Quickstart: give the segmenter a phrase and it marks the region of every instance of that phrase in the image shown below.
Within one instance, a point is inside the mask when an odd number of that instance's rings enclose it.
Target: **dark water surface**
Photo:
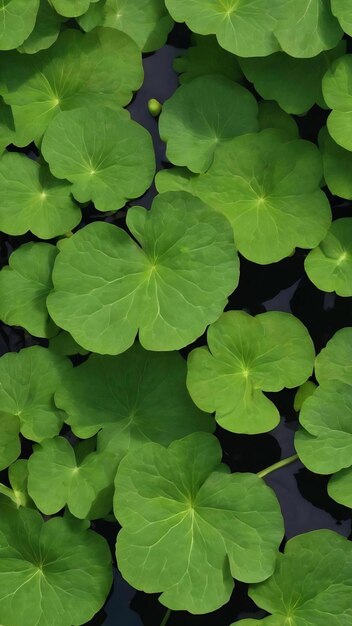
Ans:
[[[352,324],[352,299],[338,297],[320,292],[311,284],[305,275],[303,265],[306,252],[298,250],[293,257],[269,266],[258,266],[241,258],[241,275],[239,287],[231,298],[228,308],[244,309],[253,314],[271,310],[292,312],[307,326],[318,352],[338,329]],[[330,499],[326,487],[328,478],[312,474],[298,462],[267,476],[267,482],[274,490],[280,502],[285,520],[286,540],[297,534],[321,528],[332,529],[347,537],[351,535],[351,512]],[[294,390],[287,390],[276,394],[269,394],[278,406],[282,417],[281,423],[272,433],[255,436],[236,435],[218,428],[217,433],[223,447],[224,461],[235,471],[258,471],[294,453],[293,439],[298,423],[293,407]],[[177,27],[162,50],[147,56],[144,61],[145,83],[129,107],[132,117],[148,129],[153,136],[158,169],[167,166],[164,146],[158,137],[157,122],[148,112],[147,105],[149,98],[156,98],[163,103],[177,88],[177,78],[172,68],[172,61],[179,52],[176,45],[185,47],[188,43],[188,36],[182,28]],[[158,602],[157,596],[134,591],[115,570],[114,587],[104,609],[90,622],[90,626],[159,626],[167,609]],[[196,617],[184,612],[172,613],[167,626],[228,626],[232,622],[245,617],[261,618],[266,614],[257,608],[246,595],[247,585],[237,583],[230,603],[211,614]],[[46,345],[45,341],[33,339],[25,331],[0,324],[0,354],[38,343]],[[327,114],[316,108],[303,118],[297,118],[303,137],[314,141]],[[0,263],[6,264],[11,251],[26,241],[36,240],[31,234],[20,237],[3,237],[0,246]],[[104,219],[124,227],[125,210],[109,218],[88,206],[84,211],[82,226],[92,220]],[[118,524],[97,521],[93,527],[107,537],[113,549]],[[329,195],[335,217],[351,216],[351,204]],[[137,203],[149,208],[156,192],[153,187]],[[37,151],[32,147],[26,150],[34,159]],[[203,336],[195,345],[203,345],[205,341]],[[185,357],[190,347],[181,351]],[[31,453],[24,447],[24,457]]]

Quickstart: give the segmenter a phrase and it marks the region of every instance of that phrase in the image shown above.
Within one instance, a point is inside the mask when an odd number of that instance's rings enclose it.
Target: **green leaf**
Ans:
[[[61,355],[65,356],[69,356],[78,354],[81,355],[85,355],[89,352],[83,348],[65,331],[61,331],[59,334],[51,338],[49,342],[49,348],[54,352]]]
[[[6,147],[15,142],[15,132],[14,121],[12,112],[11,107],[6,104],[2,98],[0,98],[0,155],[3,153]]]
[[[112,357],[96,355],[92,355],[82,364],[67,373],[57,391],[55,397],[56,404],[65,411],[68,417],[66,421],[78,437],[92,436],[102,428],[98,436],[98,450],[114,454],[118,462],[131,449],[135,450],[146,442],[153,441],[167,446],[175,439],[181,438],[192,432],[203,431],[213,431],[215,425],[212,418],[199,410],[192,402],[186,388],[186,362],[177,352],[167,353],[155,353],[143,350],[137,343],[124,354]]]
[[[56,178],[69,180],[72,184],[72,193],[79,202],[84,203],[92,200],[99,211],[114,211],[124,206],[127,200],[141,196],[151,185],[155,171],[155,159],[151,136],[146,129],[130,119],[129,115],[123,108],[113,111],[106,108],[80,108],[74,110],[62,112],[51,122],[44,136],[42,147],[43,156],[48,163],[51,171]]]
[[[59,356],[40,346],[35,346],[23,349],[19,352],[8,353],[0,358],[0,411],[10,416],[14,416],[20,420],[21,433],[27,438],[33,441],[39,442],[46,438],[53,437],[59,433],[65,417],[62,411],[56,408],[54,401],[54,394],[62,377],[71,367],[70,361],[64,357]]]
[[[330,0],[289,0],[285,2],[281,2],[280,10],[277,14],[279,19],[274,29],[274,33],[279,45],[284,52],[294,57],[303,58],[309,58],[314,57],[323,51],[333,49],[342,37],[343,32],[337,20],[333,15],[331,11]]]
[[[18,458],[21,452],[21,445],[19,437],[20,425],[19,417],[15,415],[4,412],[0,409],[0,471],[5,469]]]
[[[267,101],[261,100],[258,105],[259,121],[259,126],[260,130],[264,130],[268,128],[275,128],[284,132],[288,136],[290,136],[295,139],[299,139],[299,130],[296,122],[293,117],[292,117],[280,108],[276,102],[272,101]]]
[[[315,366],[315,373],[317,380],[321,385],[330,380],[337,380],[348,384],[352,384],[352,327],[347,327],[337,331],[327,344],[316,357]]]
[[[59,112],[89,105],[97,109],[104,106],[115,110],[117,105],[125,106],[131,100],[133,91],[139,88],[143,80],[143,71],[140,51],[134,42],[125,34],[110,28],[98,28],[88,34],[84,34],[77,30],[69,29],[62,33],[56,42],[47,50],[39,52],[33,56],[14,52],[3,55],[2,75],[3,83],[3,96],[6,102],[11,105],[16,127],[16,145],[25,146],[34,141],[39,144],[46,129],[50,122]]]
[[[36,19],[39,7],[40,0],[2,0],[0,10],[1,17],[0,24],[0,50],[8,50],[16,48],[24,42],[30,34],[35,26]]]
[[[45,440],[36,447],[28,462],[29,475],[28,480],[28,490],[38,509],[47,515],[58,513],[67,503],[68,508],[73,515],[81,519],[93,519],[104,517],[112,508],[113,486],[116,469],[113,456],[105,453],[100,455],[93,451],[80,462],[76,459],[75,452],[70,443],[64,437],[58,437]]]
[[[337,144],[330,136],[326,128],[324,126],[319,133],[319,146],[321,150],[323,158],[324,175],[325,181],[331,193],[346,199],[352,200],[352,152],[346,150]]]
[[[114,506],[115,514],[122,527],[117,539],[117,558],[122,576],[134,587],[149,593],[163,592],[160,598],[161,603],[173,610],[186,610],[192,613],[204,613],[215,610],[227,602],[233,589],[233,577],[246,582],[257,582],[270,576],[274,569],[277,552],[283,533],[283,525],[279,505],[273,492],[254,474],[229,474],[221,464],[221,448],[216,438],[209,434],[196,433],[173,443],[166,449],[155,443],[145,444],[137,455],[131,453],[122,460],[117,473]]]
[[[101,536],[91,531],[80,531],[68,520],[58,517],[45,522],[37,511],[25,508],[18,509],[1,499],[0,504],[0,623],[15,626],[66,626],[86,624],[104,604],[112,583],[111,558],[109,547]]]
[[[273,615],[261,621],[266,626],[340,626],[349,624],[352,618],[351,601],[352,573],[352,544],[344,537],[330,530],[319,530],[299,535],[289,540],[285,547],[285,553],[279,557],[274,575],[269,579],[259,584],[250,586],[249,595],[259,607]],[[247,623],[241,620],[233,626]],[[255,620],[249,620],[248,624],[254,624]]]
[[[200,76],[209,75],[220,75],[232,80],[237,81],[241,79],[242,73],[236,57],[219,46],[216,37],[212,35],[206,36],[197,35],[193,34],[190,47],[181,52],[181,56],[176,58],[173,65],[174,69],[179,74],[179,82],[182,84],[187,83]]]
[[[219,43],[224,49],[240,56],[263,56],[268,55],[278,50],[279,46],[273,33],[277,20],[277,15],[283,0],[242,0],[239,4],[238,0],[165,0],[166,5],[172,16],[177,22],[186,22],[187,26],[194,32],[203,35],[215,34]]]
[[[34,504],[28,493],[28,461],[24,459],[19,459],[10,466],[8,470],[9,482],[13,490],[16,499],[18,508],[20,506],[34,508]]]
[[[316,103],[323,108],[326,108],[322,93],[322,78],[332,62],[346,52],[346,42],[342,41],[335,49],[309,59],[303,59],[293,58],[282,52],[278,52],[267,57],[242,59],[240,61],[241,67],[247,79],[251,81],[260,95],[267,100],[275,100],[286,113],[298,114],[305,113]]]
[[[49,0],[55,10],[61,15],[68,17],[76,17],[81,15],[86,12],[89,8],[90,4],[99,1],[97,0]]]
[[[352,470],[352,385],[336,380],[331,380],[318,387],[312,396],[304,402],[300,415],[300,423],[304,427],[295,434],[295,446],[300,459],[309,470],[322,474],[335,474],[334,479],[330,479],[328,486],[329,494],[334,498],[335,492],[339,503],[352,506],[351,492],[349,488]]]
[[[184,167],[175,167],[171,168],[163,169],[157,172],[155,179],[156,190],[161,194],[169,192],[181,191],[185,191],[197,196],[196,188],[196,184],[199,177]]]
[[[266,264],[276,262],[290,255],[296,247],[313,248],[324,238],[331,223],[331,212],[328,199],[319,188],[322,176],[322,160],[318,148],[308,141],[294,139],[281,131],[274,129],[268,129],[256,134],[249,134],[238,137],[220,146],[215,154],[213,163],[205,174],[186,180],[185,187],[227,217],[233,227],[236,245],[240,253],[251,261],[262,264]]]
[[[18,49],[20,53],[34,54],[41,50],[49,48],[58,38],[64,18],[54,11],[48,0],[40,0],[40,5],[34,29],[29,36]]]
[[[333,109],[327,120],[327,126],[330,134],[335,141],[344,148],[352,151],[352,115],[351,111],[352,107],[352,55],[346,55],[337,59],[324,76],[322,85],[324,98],[329,108]]]
[[[7,152],[0,159],[0,227],[2,231],[12,235],[22,235],[29,230],[38,237],[48,239],[61,235],[75,227],[81,219],[81,211],[71,198],[71,185],[66,182],[60,181],[53,177],[46,165],[42,165],[22,154],[11,152]]]
[[[277,392],[286,387],[291,388],[298,386],[307,380],[312,373],[314,360],[314,346],[304,325],[296,318],[290,314],[278,312],[269,312],[252,317],[243,311],[231,311],[223,314],[208,330],[207,337],[209,349],[205,347],[197,348],[191,352],[188,358],[187,387],[194,402],[203,410],[209,412],[216,412],[215,418],[221,426],[233,432],[255,434],[271,430],[279,423],[280,415],[275,406],[262,392],[266,391]]]
[[[309,380],[300,386],[295,395],[294,402],[294,410],[298,413],[302,407],[304,402],[312,395],[317,387],[317,385]]]
[[[58,329],[50,318],[46,305],[46,299],[53,286],[51,276],[54,263],[57,253],[56,247],[50,244],[30,242],[19,247],[12,253],[9,259],[9,265],[4,267],[0,272],[0,319],[7,324],[15,326],[22,326],[31,334],[38,337],[50,337],[56,334]]]
[[[258,131],[258,108],[257,103],[253,95],[243,87],[224,77],[215,75],[211,76],[201,76],[182,86],[165,102],[159,120],[159,130],[162,140],[167,143],[166,155],[171,162],[176,165],[186,166],[192,171],[197,173],[206,171],[212,163],[214,156],[220,145],[227,142],[237,136]]]
[[[53,272],[54,291],[48,296],[47,304],[51,316],[60,327],[68,331],[83,348],[105,354],[120,354],[133,344],[139,327],[139,338],[143,347],[149,350],[161,351],[178,349],[192,342],[203,333],[207,325],[217,319],[227,303],[227,298],[237,287],[239,275],[239,263],[230,226],[226,220],[203,203],[189,194],[177,193],[157,196],[150,212],[138,206],[128,210],[127,225],[138,244],[123,230],[107,223],[99,222],[86,226],[67,240],[60,242],[60,251]]]
[[[345,297],[352,296],[352,218],[341,218],[333,222],[325,238],[320,245],[310,252],[305,260],[305,269],[308,276],[315,286],[322,291],[331,292],[335,291],[340,296]]]
[[[100,25],[117,29],[124,32],[132,38],[143,52],[151,52],[160,48],[165,44],[168,34],[172,28],[173,22],[165,6],[164,0],[120,0],[103,0],[95,4],[91,4],[87,12],[78,20],[80,25],[85,31],[89,31],[96,26]]]
[[[166,5],[174,19],[179,22],[185,22],[192,31],[203,35],[216,34],[219,44],[228,51],[243,57],[261,57],[269,55],[281,49],[294,57],[313,57],[336,46],[343,33],[336,18],[331,14],[330,0],[293,0],[240,0],[180,0],[166,0]]]
[[[352,36],[352,21],[351,6],[348,0],[331,0],[331,8],[332,12],[337,18],[344,32]]]

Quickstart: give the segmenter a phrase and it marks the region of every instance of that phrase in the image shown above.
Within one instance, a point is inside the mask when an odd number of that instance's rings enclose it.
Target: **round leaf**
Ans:
[[[203,413],[192,403],[186,388],[186,362],[177,352],[167,353],[155,353],[143,350],[137,343],[122,355],[112,357],[96,355],[90,356],[87,361],[67,373],[56,393],[55,403],[68,414],[67,422],[78,437],[91,436],[103,428],[98,437],[98,451],[105,451],[114,454],[118,461],[131,449],[137,449],[145,442],[151,441],[166,445],[193,432],[214,430],[214,422],[212,418]]]
[[[352,82],[352,55],[345,55],[337,60],[327,72],[324,77],[322,85],[324,98],[329,108],[333,109],[328,118],[327,125],[330,134],[337,143],[344,148],[352,151],[352,90],[351,86]]]
[[[238,285],[239,265],[230,225],[222,216],[188,193],[158,195],[150,212],[140,207],[129,209],[127,216],[127,225],[140,246],[123,230],[111,224],[97,222],[82,229],[61,244],[53,274],[54,291],[49,295],[47,302],[50,314],[58,325],[69,332],[83,348],[104,354],[118,354],[128,349],[133,343],[138,330],[141,344],[145,349],[161,351],[178,349],[192,342],[203,333],[207,325],[219,317],[227,302],[227,298]]]
[[[341,42],[336,48],[326,53],[322,53],[311,59],[301,59],[293,58],[282,52],[278,52],[267,57],[242,59],[240,61],[241,67],[247,79],[254,83],[257,92],[265,99],[277,101],[281,108],[289,113],[296,114],[306,113],[315,103],[325,108],[325,104],[322,93],[322,78],[333,61],[344,53],[346,49],[346,42]]]
[[[346,199],[352,200],[352,152],[346,150],[337,144],[330,136],[325,127],[323,127],[319,134],[319,146],[321,150],[323,158],[324,175],[325,181],[331,193]]]
[[[279,49],[278,43],[273,33],[277,20],[278,13],[283,0],[239,0],[165,0],[166,5],[174,19],[178,22],[186,22],[187,26],[194,32],[203,35],[215,34],[219,43],[224,49],[240,56],[263,56],[271,54]]]
[[[40,5],[34,29],[29,36],[18,49],[21,52],[29,54],[34,54],[41,50],[49,48],[57,39],[59,35],[62,22],[64,21],[64,18],[54,11],[48,0],[40,0]]]
[[[2,0],[0,8],[0,50],[8,50],[16,48],[22,44],[27,38],[34,28],[39,7],[40,0]]]
[[[352,218],[341,218],[333,222],[325,238],[320,245],[309,253],[305,260],[305,269],[310,280],[321,290],[327,292],[331,292],[335,291],[337,295],[345,297],[352,296]]]
[[[305,382],[312,372],[314,359],[314,347],[306,329],[300,321],[290,314],[278,312],[269,312],[253,317],[242,311],[230,311],[222,315],[219,320],[209,327],[207,335],[209,350],[204,347],[193,350],[188,357],[188,367],[187,386],[193,400],[203,411],[216,412],[215,418],[221,426],[233,432],[255,434],[271,430],[279,423],[280,416],[274,404],[261,391],[279,391],[285,387],[293,388]]]
[[[192,46],[181,52],[181,56],[176,58],[173,65],[176,72],[179,73],[179,82],[182,84],[187,83],[200,76],[216,74],[221,75],[229,79],[236,81],[242,77],[242,73],[237,60],[235,56],[220,47],[215,36],[211,35],[209,36],[193,35],[192,40]]]
[[[228,474],[226,467],[220,465],[221,449],[217,439],[210,434],[196,433],[172,443],[167,450],[156,443],[145,444],[136,455],[132,452],[122,460],[116,475],[114,508],[115,514],[122,527],[117,539],[117,558],[122,576],[136,588],[151,593],[163,592],[159,601],[173,610],[187,610],[193,613],[205,613],[216,609],[228,601],[233,588],[233,577],[246,582],[257,582],[270,576],[274,569],[277,552],[283,533],[283,525],[279,506],[274,494],[261,479],[252,474]]]
[[[116,472],[116,467],[113,457],[108,454],[89,453],[80,463],[76,458],[74,450],[69,442],[63,437],[58,437],[46,440],[36,447],[28,462],[28,491],[39,510],[48,515],[56,514],[67,504],[69,511],[75,516],[81,519],[94,519],[102,517],[108,514],[112,507],[113,483]]]
[[[42,150],[45,160],[49,163],[50,169],[56,178],[69,180],[72,184],[72,193],[79,202],[84,203],[92,200],[99,211],[114,211],[124,206],[127,200],[141,196],[151,185],[155,170],[155,160],[151,136],[143,127],[131,120],[125,110],[121,109],[114,111],[103,108],[80,108],[74,110],[63,112],[56,116],[47,129],[42,144]]]
[[[285,553],[279,557],[274,575],[268,580],[250,587],[249,595],[259,607],[274,615],[261,621],[266,626],[327,626],[341,626],[351,621],[352,579],[352,545],[346,538],[330,530],[319,530],[296,536],[287,542],[285,549]],[[245,624],[246,620],[237,623]]]
[[[25,508],[17,509],[1,500],[0,505],[0,623],[15,626],[66,626],[86,624],[103,606],[112,583],[111,559],[109,547],[106,542],[100,535],[88,530],[80,531],[70,521],[57,517],[45,522],[37,511]]]
[[[352,36],[352,19],[351,6],[348,0],[331,0],[331,8],[332,12],[337,18],[344,32]]]
[[[89,9],[90,3],[99,1],[97,0],[50,0],[51,4],[58,13],[66,17],[76,17],[81,15]]]
[[[54,403],[54,393],[59,384],[62,377],[71,367],[70,361],[64,357],[51,353],[48,349],[37,346],[22,349],[19,353],[8,353],[0,358],[0,412],[19,418],[20,422],[21,433],[27,438],[33,441],[39,442],[46,438],[52,437],[58,434],[64,421],[64,415],[61,410],[57,409]]]
[[[330,474],[352,466],[352,386],[336,380],[331,380],[318,387],[312,396],[305,401],[300,412],[300,422],[304,429],[296,433],[295,444],[297,452],[304,465],[313,472],[325,474]]]
[[[59,112],[89,105],[97,109],[104,106],[115,110],[117,104],[124,106],[131,100],[133,91],[139,88],[143,79],[143,71],[140,51],[134,42],[124,33],[108,28],[98,28],[88,34],[84,34],[77,30],[69,29],[62,33],[56,42],[47,50],[39,52],[33,56],[14,52],[4,56],[2,71],[4,84],[3,95],[6,102],[11,105],[16,127],[16,145],[25,146],[34,141],[39,144],[46,129],[50,122]]]
[[[145,53],[154,51],[160,48],[165,44],[168,34],[172,28],[173,22],[165,6],[164,0],[120,0],[103,0],[100,2],[91,4],[87,12],[78,20],[80,25],[84,30],[88,31],[99,25],[107,27],[115,28],[128,34],[137,44],[140,49]]]
[[[167,149],[166,154],[169,160],[176,165],[186,166],[193,172],[197,173],[206,171],[209,167],[219,146],[237,136],[258,131],[258,108],[257,103],[253,95],[243,87],[224,77],[215,75],[196,78],[191,82],[180,87],[164,104],[159,120],[159,128],[161,139],[167,143]]]
[[[309,58],[314,57],[323,51],[333,49],[342,37],[343,33],[338,21],[333,15],[331,11],[330,0],[284,0],[281,4],[280,10],[278,14],[279,19],[274,29],[275,36],[282,50],[293,57],[304,58]]]
[[[0,319],[7,324],[24,327],[28,332],[37,337],[50,337],[56,334],[58,329],[49,316],[46,304],[46,299],[53,286],[51,276],[54,263],[57,253],[57,248],[51,244],[30,242],[21,246],[12,253],[9,259],[9,265],[4,267],[0,272]]]
[[[256,134],[249,134],[238,137],[219,147],[215,154],[213,163],[207,172],[186,182],[186,188],[225,215],[233,226],[236,244],[240,252],[248,259],[257,263],[266,264],[276,262],[290,255],[296,247],[313,248],[324,238],[331,223],[331,211],[327,197],[319,188],[322,176],[322,160],[318,148],[308,141],[295,139],[276,129],[268,129]]]
[[[348,468],[349,469],[344,469],[334,474],[331,478],[328,483],[328,493],[330,497],[340,504],[352,508],[352,467]]]
[[[21,452],[21,445],[19,436],[20,428],[20,422],[18,416],[4,412],[0,410],[0,472],[6,468],[17,459]]]
[[[77,225],[81,218],[81,211],[71,198],[71,185],[66,182],[59,181],[52,176],[47,166],[42,165],[22,154],[11,152],[7,152],[0,159],[0,227],[2,231],[12,235],[22,235],[29,230],[38,237],[45,239],[49,239],[69,231]]]
[[[315,366],[315,375],[320,384],[322,384],[330,380],[336,380],[350,384],[352,383],[352,327],[347,327],[337,331],[327,344],[316,357]]]

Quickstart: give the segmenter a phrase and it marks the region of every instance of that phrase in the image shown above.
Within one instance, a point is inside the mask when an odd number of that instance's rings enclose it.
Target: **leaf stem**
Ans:
[[[299,458],[297,454],[295,454],[278,462],[257,473],[257,474],[261,479],[272,472],[282,468],[298,460]]]
[[[17,505],[18,505],[18,502],[15,494],[13,490],[6,486],[1,483],[0,484],[0,493],[8,497]]]
[[[171,611],[172,610],[168,609],[164,616],[164,617],[160,625],[161,626],[166,626],[167,623],[171,615]]]

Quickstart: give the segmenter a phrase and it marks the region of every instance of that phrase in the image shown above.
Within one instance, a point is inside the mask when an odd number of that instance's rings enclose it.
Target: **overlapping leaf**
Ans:
[[[0,411],[0,471],[6,468],[17,459],[21,451],[21,445],[19,437],[20,425],[19,417],[15,415],[7,413],[1,410]]]
[[[316,357],[315,364],[315,375],[320,385],[324,384],[330,380],[337,380],[348,384],[352,384],[352,326],[338,330]]]
[[[173,18],[179,22],[185,22],[192,31],[204,35],[215,34],[221,46],[232,53],[245,57],[267,56],[281,49],[292,56],[303,58],[314,57],[323,51],[333,48],[341,38],[343,33],[336,18],[332,14],[329,0],[287,0],[218,0],[166,0],[166,4]]]
[[[66,17],[76,17],[81,15],[86,12],[89,8],[90,4],[99,1],[97,0],[50,0],[50,2],[56,11],[60,14]]]
[[[58,329],[49,316],[46,304],[46,299],[53,286],[51,276],[57,252],[57,248],[51,244],[30,242],[21,246],[12,253],[9,259],[9,265],[4,267],[0,272],[0,319],[10,325],[22,326],[33,335],[39,337],[51,337],[57,333]]]
[[[173,22],[165,6],[164,0],[123,0],[103,0],[99,2],[91,4],[88,10],[79,20],[80,25],[84,30],[89,31],[98,25],[115,28],[128,34],[137,44],[143,52],[151,52],[161,47],[165,44],[168,34],[173,26]]]
[[[114,211],[124,206],[127,200],[141,196],[151,185],[155,170],[155,160],[152,140],[147,130],[132,120],[124,109],[111,110],[106,108],[95,108],[91,107],[62,112],[51,122],[44,136],[42,147],[43,155],[55,177],[59,179],[68,179],[72,184],[72,193],[78,201],[84,203],[92,200],[99,211]]]
[[[112,508],[113,485],[116,469],[113,456],[107,453],[101,454],[94,452],[84,456],[82,460],[78,459],[70,443],[63,437],[50,438],[37,445],[28,462],[28,491],[39,510],[48,515],[56,514],[67,504],[69,511],[79,519],[94,519],[103,517],[109,513]]]
[[[66,626],[86,624],[100,609],[105,601],[112,583],[111,558],[109,547],[101,536],[89,530],[81,531],[70,521],[57,517],[45,522],[39,512],[26,508],[17,509],[1,497],[0,505],[0,623],[15,626]]]
[[[254,434],[271,430],[279,423],[280,415],[274,404],[264,395],[262,391],[279,391],[285,387],[293,388],[306,381],[312,373],[314,358],[314,347],[306,329],[298,319],[287,313],[269,312],[253,317],[242,311],[231,311],[222,315],[219,320],[209,327],[207,337],[209,350],[204,347],[193,350],[188,357],[188,368],[187,385],[192,399],[203,410],[216,413],[216,419],[222,427],[234,432]]]
[[[53,9],[48,0],[40,0],[40,4],[35,26],[30,35],[18,49],[21,52],[28,54],[34,54],[41,50],[49,48],[58,38],[62,24],[65,18],[61,16]]]
[[[214,430],[214,423],[212,418],[199,410],[192,402],[186,388],[186,361],[177,353],[156,353],[145,351],[137,343],[122,355],[113,357],[93,355],[85,362],[67,373],[56,393],[55,403],[66,412],[68,422],[74,433],[81,437],[91,436],[103,428],[98,437],[98,450],[113,454],[118,462],[131,449],[135,450],[144,443],[151,441],[166,445],[193,432]]]
[[[267,100],[274,100],[288,113],[297,114],[306,113],[315,103],[324,108],[326,107],[322,92],[322,78],[333,61],[344,53],[346,49],[346,42],[341,42],[337,47],[327,53],[323,53],[310,59],[300,59],[294,58],[280,51],[267,57],[242,59],[240,61],[241,67],[247,79],[253,82],[258,93]]]
[[[5,100],[12,107],[16,128],[16,145],[25,146],[34,140],[38,145],[50,121],[61,111],[89,105],[98,108],[106,106],[115,110],[117,104],[124,106],[131,100],[133,91],[139,88],[143,79],[143,71],[140,52],[136,44],[125,33],[109,28],[98,28],[86,35],[77,30],[69,29],[62,33],[56,42],[47,50],[39,52],[33,56],[14,52],[3,56],[1,89]]]
[[[149,592],[162,592],[160,602],[174,610],[187,610],[193,613],[205,613],[216,609],[228,601],[233,588],[233,577],[243,581],[257,582],[270,576],[274,569],[278,546],[281,540],[283,531],[280,509],[274,494],[259,477],[249,474],[229,474],[227,466],[221,466],[221,448],[216,438],[209,434],[196,433],[173,443],[166,449],[155,443],[145,444],[137,455],[131,453],[122,460],[117,473],[114,507],[115,514],[122,527],[117,540],[117,558],[120,570],[125,579],[136,588]]]
[[[67,358],[54,354],[47,349],[39,346],[27,347],[17,353],[13,352],[6,354],[0,358],[0,413],[19,419],[21,432],[25,437],[33,441],[39,442],[46,438],[52,437],[58,434],[64,421],[64,413],[54,405],[54,394],[62,377],[71,368],[71,363]]]
[[[352,55],[345,55],[337,60],[327,72],[324,77],[322,85],[324,98],[329,108],[333,109],[328,118],[327,125],[330,134],[335,141],[344,148],[352,151],[352,91],[351,87],[352,79]]]
[[[296,247],[313,248],[324,238],[331,223],[331,211],[327,197],[319,188],[322,176],[322,158],[316,146],[309,142],[297,139],[277,129],[268,129],[256,134],[247,134],[229,141],[218,148],[212,164],[207,172],[198,176],[192,176],[185,169],[160,172],[156,178],[158,191],[184,189],[196,195],[227,217],[232,225],[238,250],[249,260],[262,264],[277,262],[292,253]]]
[[[71,198],[71,185],[65,181],[58,180],[52,176],[47,165],[42,165],[22,154],[10,152],[0,157],[0,227],[2,231],[12,235],[20,235],[25,233],[29,230],[34,234],[44,239],[49,239],[69,231],[77,225],[81,218],[81,211]]]
[[[317,388],[313,395],[304,402],[300,415],[300,422],[303,428],[296,433],[295,446],[300,458],[306,467],[312,471],[323,474],[336,474],[329,482],[328,490],[331,496],[335,497],[334,489],[338,489],[338,499],[343,504],[352,507],[352,498],[349,486],[351,482],[352,466],[352,386],[338,380],[329,380]]]
[[[2,0],[0,11],[0,50],[10,50],[18,47],[25,41],[32,31],[35,26],[40,0]]]
[[[337,18],[341,26],[345,33],[352,35],[352,21],[351,8],[349,0],[331,0],[331,6],[332,12]]]
[[[352,200],[352,152],[343,148],[332,139],[324,126],[319,134],[319,144],[323,157],[324,177],[327,185],[332,194],[336,195],[349,200]]]
[[[211,164],[215,154],[220,145],[240,135],[258,131],[258,107],[254,96],[245,88],[222,76],[213,75],[196,78],[189,83],[182,86],[164,104],[159,120],[159,130],[161,138],[167,143],[166,155],[173,164],[188,167],[191,171],[196,173],[205,172]]]
[[[128,210],[127,225],[138,244],[124,231],[110,224],[97,222],[80,230],[72,237],[60,243],[60,251],[55,264],[53,274],[54,291],[49,295],[47,302],[50,314],[58,325],[69,332],[83,348],[105,354],[120,354],[132,345],[138,330],[141,344],[147,349],[164,351],[178,349],[193,341],[204,332],[207,325],[217,319],[225,307],[228,297],[238,285],[239,265],[230,225],[225,218],[188,193],[162,195],[156,198],[150,213],[138,206]]]
[[[340,296],[347,297],[352,295],[352,218],[341,218],[333,222],[326,236],[317,248],[311,251],[305,259],[305,269],[310,280],[322,291],[331,292],[335,291]]]
[[[330,530],[319,530],[296,536],[290,540],[285,547],[285,553],[279,557],[274,575],[268,580],[250,587],[249,594],[257,605],[273,615],[263,619],[261,623],[265,626],[324,626],[337,626],[348,625],[352,618],[352,544],[344,537]],[[259,626],[259,621],[254,620],[240,620],[231,626]]]
[[[275,101],[267,101],[263,100],[258,103],[258,117],[260,130],[264,130],[270,128],[275,128],[284,132],[286,136],[290,136],[295,139],[299,139],[299,131],[297,123],[293,117],[281,109]]]

